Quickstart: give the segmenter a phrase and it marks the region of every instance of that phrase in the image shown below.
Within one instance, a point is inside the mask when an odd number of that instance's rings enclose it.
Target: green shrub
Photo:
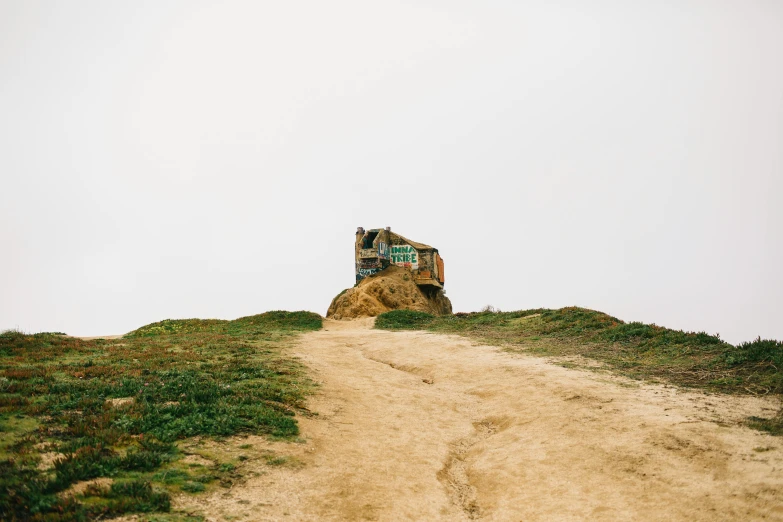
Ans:
[[[679,330],[672,330],[652,324],[646,324],[638,322],[614,325],[600,333],[600,338],[611,342],[634,343],[643,348],[656,347],[673,347],[678,346],[684,348],[709,348],[727,344],[717,336],[710,335],[704,332],[686,332]]]
[[[0,460],[0,513],[4,520],[26,520],[39,514],[51,511],[59,504],[58,498],[53,494],[47,492],[47,480],[36,469],[23,466],[13,459]]]
[[[128,512],[170,512],[170,497],[167,492],[155,490],[149,481],[145,480],[131,480],[133,481],[114,482],[108,491],[103,496],[110,500],[106,503],[90,506],[89,511],[91,515],[107,515],[111,516]]]
[[[121,459],[115,451],[102,445],[81,447],[77,451],[54,461],[54,477],[47,486],[48,492],[57,492],[65,489],[74,483],[98,477],[114,475],[121,465]]]
[[[144,337],[154,337],[172,335],[214,334],[226,334],[238,336],[261,332],[277,330],[288,331],[304,331],[317,330],[322,327],[322,317],[315,313],[304,311],[291,312],[283,311],[271,311],[256,315],[244,317],[230,321],[214,319],[183,319],[179,320],[169,319],[143,326],[125,335],[128,339]]]
[[[179,320],[168,319],[146,325],[125,335],[126,338],[147,337],[176,334],[200,333],[209,332],[219,332],[224,330],[229,321],[213,319],[183,319]]]
[[[543,333],[555,334],[565,336],[576,336],[601,330],[612,327],[622,322],[618,319],[603,313],[587,309],[576,307],[568,307],[556,310],[546,310],[541,313],[541,317],[544,324]]]
[[[756,340],[739,344],[735,348],[728,350],[724,355],[724,360],[730,365],[734,366],[747,363],[769,363],[779,368],[783,369],[783,342],[774,340],[762,340],[759,336]]]
[[[375,324],[375,328],[381,329],[400,330],[414,330],[424,328],[433,321],[434,317],[433,315],[423,312],[411,310],[394,310],[389,312],[383,313],[377,316]]]
[[[257,330],[310,331],[321,329],[323,324],[323,318],[319,315],[312,312],[304,311],[291,312],[283,311],[271,311],[262,314],[240,318],[230,322],[227,329],[231,333],[239,333]]]

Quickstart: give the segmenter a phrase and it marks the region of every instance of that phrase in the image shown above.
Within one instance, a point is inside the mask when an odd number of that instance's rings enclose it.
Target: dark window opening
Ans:
[[[363,247],[361,248],[368,249],[369,249],[373,247],[373,243],[378,234],[377,230],[376,232],[367,232],[363,238]]]

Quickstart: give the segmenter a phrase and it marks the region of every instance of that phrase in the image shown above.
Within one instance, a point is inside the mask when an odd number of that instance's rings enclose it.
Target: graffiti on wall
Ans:
[[[377,259],[363,259],[358,261],[358,268],[381,268],[381,262]]]
[[[383,269],[383,264],[378,257],[371,259],[359,259],[356,265],[356,276],[357,282],[364,278],[377,273]]]
[[[364,278],[377,273],[382,269],[378,267],[375,268],[359,268],[358,270],[358,274],[357,274],[360,278]]]
[[[390,257],[393,264],[413,269],[418,269],[418,253],[415,248],[409,245],[392,245]]]
[[[383,242],[384,241],[379,241],[378,246],[378,257],[381,259],[388,260],[389,258],[389,254],[388,247],[387,243]]]

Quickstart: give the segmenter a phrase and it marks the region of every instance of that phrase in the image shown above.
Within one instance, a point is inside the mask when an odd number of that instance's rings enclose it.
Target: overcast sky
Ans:
[[[234,318],[276,309],[326,311],[332,297],[354,283],[353,246],[355,227],[385,227],[438,248],[445,260],[448,293],[456,311],[472,311],[489,304],[504,310],[579,305],[623,318],[718,334],[730,342],[783,336],[783,2],[774,0],[584,1],[220,1],[0,1],[0,328],[88,335],[119,334],[163,318]]]

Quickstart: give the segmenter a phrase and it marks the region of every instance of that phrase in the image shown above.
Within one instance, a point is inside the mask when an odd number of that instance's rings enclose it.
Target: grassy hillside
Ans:
[[[231,321],[211,320],[166,320],[140,328],[117,340],[83,340],[49,332],[30,335],[12,331],[0,333],[0,512],[3,520],[88,520],[129,512],[169,512],[171,491],[197,492],[233,482],[236,462],[221,462],[212,467],[182,465],[180,441],[197,436],[213,438],[243,433],[292,438],[299,433],[293,413],[301,407],[310,384],[297,363],[281,355],[281,349],[295,333],[322,328],[321,316],[307,312],[272,312]],[[92,487],[77,495],[63,494],[76,483],[98,477],[113,477],[113,483],[106,487]]]
[[[396,330],[405,329],[420,329],[465,335],[487,343],[501,345],[512,351],[551,356],[582,356],[596,360],[627,376],[656,380],[727,393],[752,394],[783,394],[783,342],[759,339],[734,346],[713,335],[673,330],[655,325],[636,322],[629,323],[600,312],[574,307],[556,310],[538,309],[503,313],[489,311],[438,317],[418,312],[399,310],[379,315],[376,321],[376,328]],[[750,424],[777,434],[783,434],[783,414],[774,419],[750,419]]]

